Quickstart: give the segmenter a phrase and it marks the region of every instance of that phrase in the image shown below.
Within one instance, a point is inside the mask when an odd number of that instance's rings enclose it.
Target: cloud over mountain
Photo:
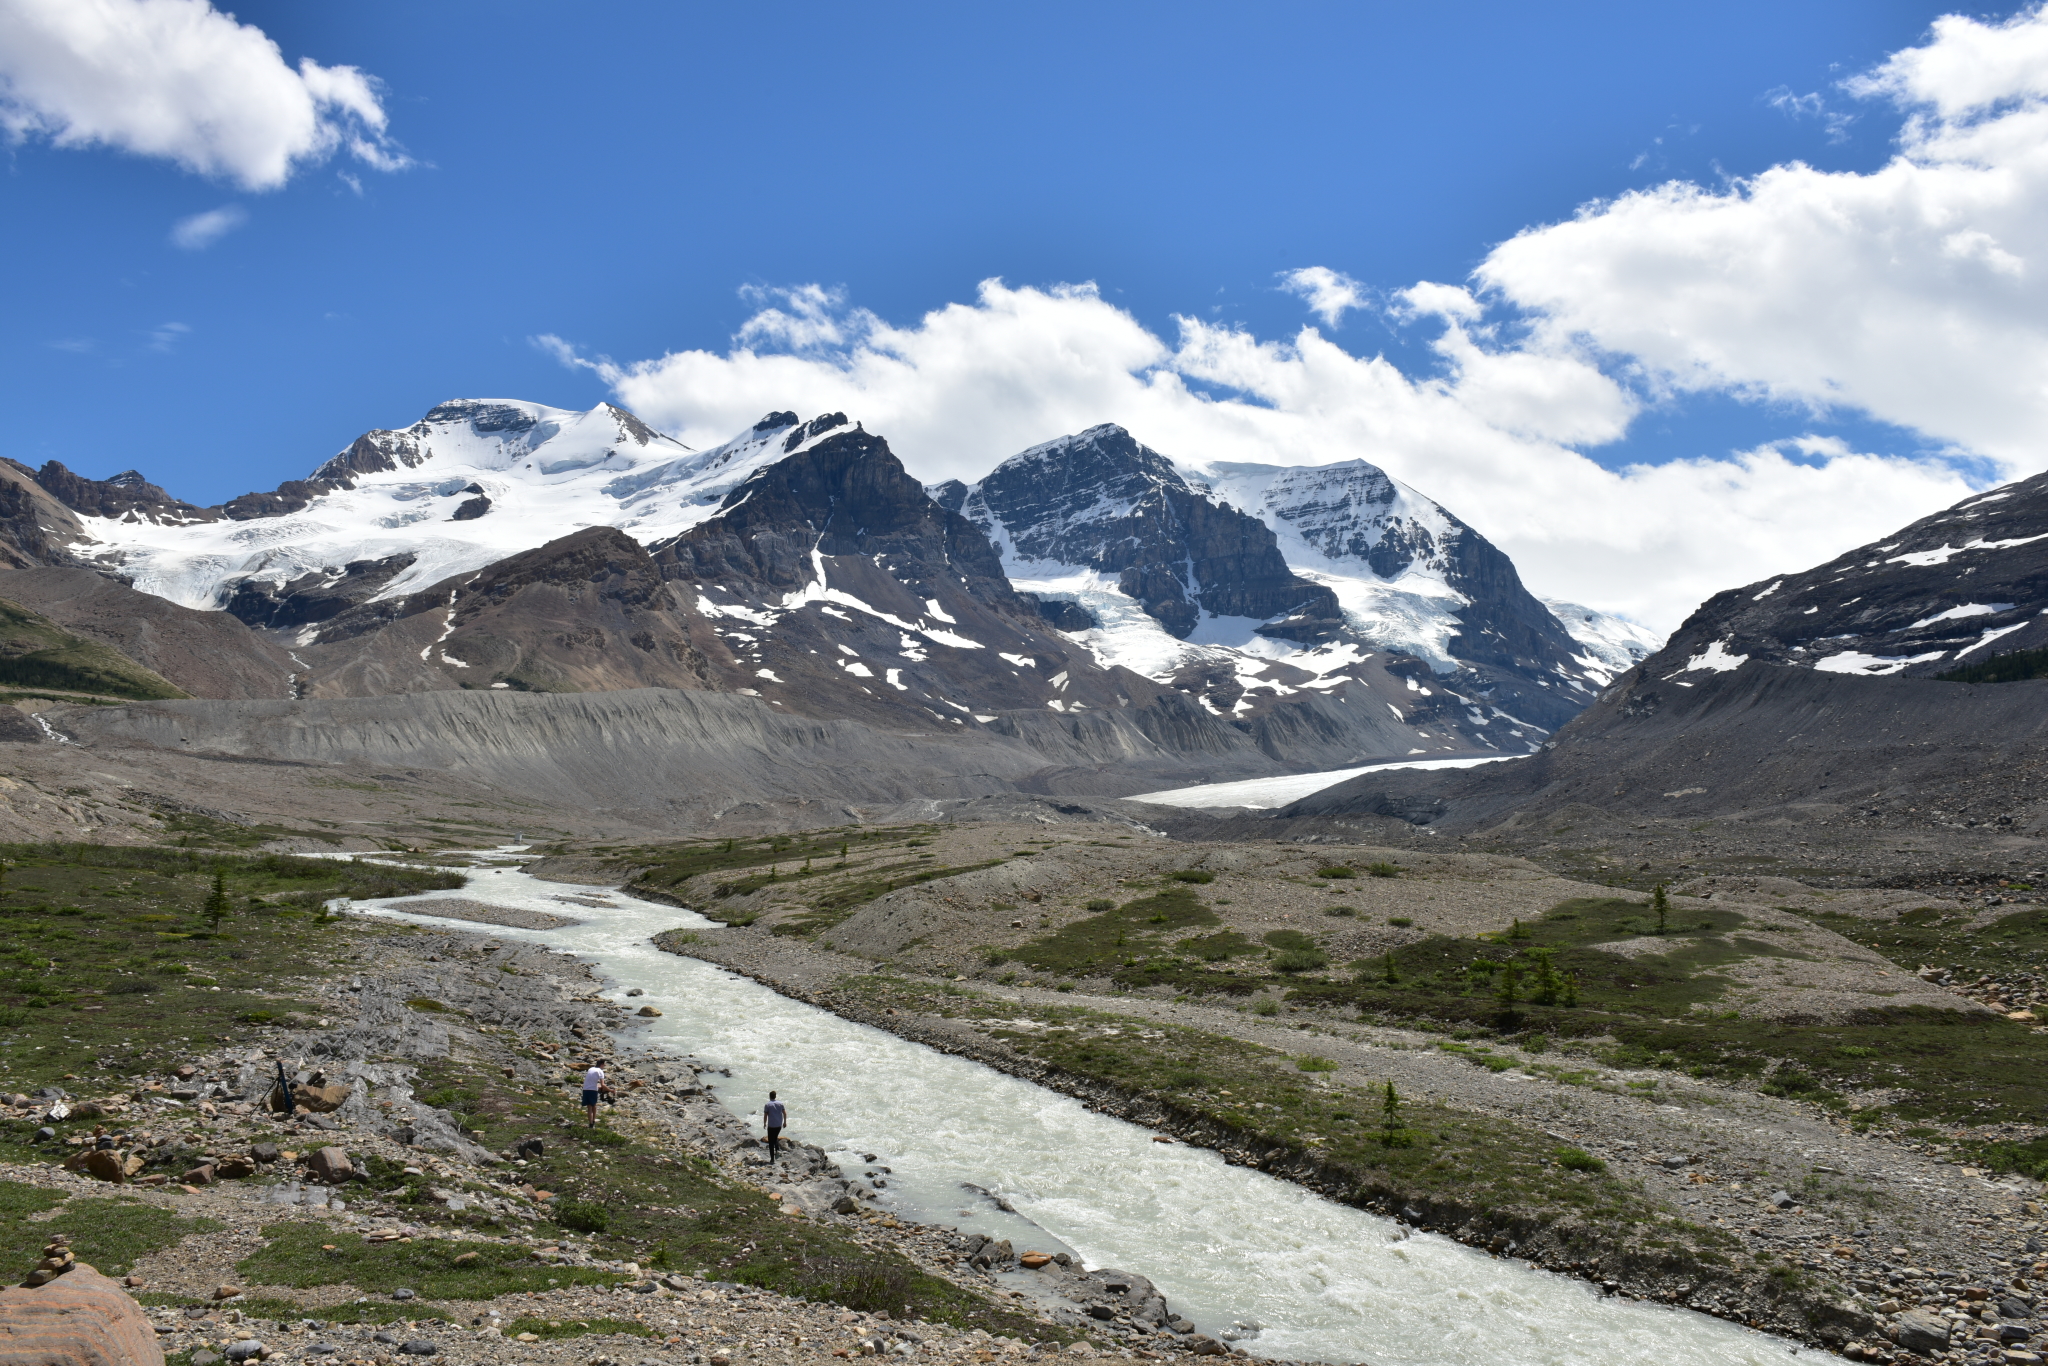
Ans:
[[[1325,265],[1288,271],[1281,282],[1329,327],[1353,309],[1379,306],[1393,324],[1434,329],[1435,373],[1408,373],[1382,356],[1355,355],[1312,327],[1275,339],[1182,316],[1169,341],[1083,284],[1033,288],[985,280],[974,303],[953,303],[907,325],[881,320],[816,285],[764,293],[727,350],[684,350],[637,361],[585,360],[552,339],[566,361],[596,369],[626,404],[688,441],[712,441],[766,407],[847,408],[883,425],[920,478],[969,477],[1009,451],[1110,420],[1184,460],[1308,464],[1362,458],[1452,505],[1513,557],[1540,592],[1599,604],[1667,629],[1717,586],[1825,558],[1961,497],[1988,473],[2006,479],[2039,470],[2048,393],[2048,11],[2037,6],[2001,23],[1944,17],[1927,38],[1822,97],[1887,102],[1909,114],[1895,157],[1872,173],[1827,172],[1790,162],[1720,189],[1679,181],[1585,206],[1571,221],[1531,228],[1492,250],[1467,283],[1419,282],[1375,305],[1357,282]],[[1690,392],[1864,415],[1923,434],[1942,457],[1858,452],[1838,438],[1799,433],[1755,448],[1613,470],[1584,454],[1622,437],[1645,408]]]

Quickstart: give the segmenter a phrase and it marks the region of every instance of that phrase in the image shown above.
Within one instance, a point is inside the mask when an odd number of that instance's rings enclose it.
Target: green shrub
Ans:
[[[1249,1008],[1252,1013],[1262,1016],[1276,1016],[1279,1012],[1279,1001],[1272,997],[1263,997],[1252,1004]]]
[[[1377,878],[1389,878],[1398,877],[1400,870],[1397,865],[1384,861],[1377,861],[1368,865],[1367,873],[1371,876]]]
[[[1318,970],[1328,966],[1328,957],[1318,949],[1290,949],[1278,952],[1272,961],[1273,968],[1280,973],[1294,974]]]
[[[1357,876],[1356,871],[1349,866],[1332,864],[1317,868],[1316,876],[1327,879],[1351,879]]]
[[[593,1201],[564,1196],[555,1200],[552,1212],[552,1221],[559,1226],[586,1233],[605,1233],[609,1227],[610,1215],[606,1207]]]
[[[1172,879],[1184,883],[1207,884],[1215,881],[1215,873],[1202,869],[1187,869],[1177,871],[1171,874]]]
[[[1324,914],[1333,917],[1355,917],[1358,913],[1356,908],[1346,905],[1333,905],[1325,908]]]
[[[795,1293],[805,1298],[836,1303],[859,1312],[885,1312],[901,1313],[911,1288],[911,1276],[906,1268],[880,1259],[818,1258],[807,1262]]]
[[[1298,1071],[1314,1073],[1337,1071],[1339,1064],[1333,1060],[1315,1055],[1302,1055],[1295,1060]]]
[[[1564,1147],[1556,1150],[1555,1157],[1558,1165],[1568,1170],[1597,1173],[1605,1171],[1606,1163],[1602,1159],[1575,1147]]]
[[[1389,917],[1387,922],[1390,926],[1401,927],[1410,927],[1415,923],[1411,917],[1401,916]]]
[[[1085,908],[1092,912],[1102,912],[1115,909],[1117,903],[1113,900],[1105,898],[1098,898],[1087,901]]]

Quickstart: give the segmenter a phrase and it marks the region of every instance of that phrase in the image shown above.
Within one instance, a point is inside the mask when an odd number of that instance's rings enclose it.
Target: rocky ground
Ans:
[[[868,1205],[818,1150],[801,1146],[771,1170],[750,1134],[699,1079],[708,1063],[614,1046],[628,1019],[581,964],[531,947],[375,923],[351,931],[378,959],[376,974],[281,982],[297,1002],[320,998],[319,1028],[253,1030],[262,1040],[194,1051],[176,1067],[109,1086],[76,1078],[11,1094],[0,1207],[49,1206],[1,1235],[28,1267],[50,1221],[89,1213],[98,1222],[74,1236],[79,1258],[126,1277],[172,1360],[199,1366],[257,1356],[374,1364],[430,1354],[463,1364],[559,1360],[676,1363],[803,1362],[882,1354],[980,1361],[1045,1354],[1169,1357],[1230,1351],[1177,1318],[1140,1275],[1082,1269],[946,1228],[907,1225]],[[603,1190],[605,1156],[633,1152],[642,1167],[695,1163],[741,1218],[782,1239],[814,1227],[845,1254],[869,1254],[839,1299],[787,1295],[725,1278],[719,1267],[645,1265],[578,1227],[577,1199],[534,1186],[534,1173],[552,1169],[587,1192]],[[479,1145],[484,1132],[419,1095],[449,1062],[503,1079],[496,1136],[526,1132],[496,1151]],[[584,1056],[610,1055],[619,1096],[594,1150],[565,1090]],[[288,1119],[268,1103],[279,1063],[294,1077],[299,1113]],[[1032,1267],[1044,1286],[1028,1303],[994,1278]],[[655,1261],[714,1256],[724,1244],[699,1240],[673,1259],[663,1238]],[[473,1092],[453,1101],[490,1110]],[[739,1257],[768,1238],[752,1231]]]

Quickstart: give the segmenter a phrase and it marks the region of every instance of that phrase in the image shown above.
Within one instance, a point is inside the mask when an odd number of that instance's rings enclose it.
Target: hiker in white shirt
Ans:
[[[597,1109],[602,1094],[606,1088],[606,1074],[600,1064],[593,1062],[585,1073],[581,1101],[586,1113],[590,1127],[596,1127]]]

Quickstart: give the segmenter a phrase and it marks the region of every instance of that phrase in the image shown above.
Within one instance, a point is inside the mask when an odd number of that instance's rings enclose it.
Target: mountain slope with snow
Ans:
[[[644,543],[678,534],[714,514],[727,491],[823,432],[797,429],[794,414],[778,414],[712,451],[695,452],[608,403],[582,413],[507,400],[459,400],[438,406],[409,428],[368,432],[304,481],[292,481],[275,493],[245,495],[216,509],[137,508],[80,517],[84,539],[72,551],[129,579],[136,588],[195,609],[227,608],[259,625],[304,625],[305,620],[277,620],[279,600],[339,585],[352,565],[371,580],[347,602],[402,596],[589,526],[614,526]]]
[[[2048,475],[2040,475],[1977,495],[1820,566],[1716,594],[1683,623],[1665,648],[1643,663],[1645,679],[1685,683],[1753,661],[1859,676],[1928,676],[2017,650],[2048,647]]]
[[[1105,708],[1155,707],[1163,688],[1258,744],[1270,757],[1325,751],[1325,763],[1531,749],[1590,699],[1631,654],[1633,627],[1578,608],[1571,632],[1525,590],[1505,556],[1441,506],[1362,460],[1297,470],[1230,463],[1186,469],[1110,424],[1034,446],[974,483],[918,488],[879,439],[836,412],[805,422],[779,411],[715,449],[695,452],[608,403],[581,413],[511,400],[452,400],[406,428],[369,431],[303,478],[208,509],[179,501],[135,472],[93,482],[53,464],[14,482],[16,501],[62,512],[19,525],[156,598],[237,617],[290,657],[296,694],[335,696],[473,687],[587,691],[651,686],[749,691],[806,714],[916,718],[916,724],[996,725],[1022,707],[1062,717]],[[875,524],[850,530],[852,507]]]
[[[1505,555],[1439,505],[1362,460],[1304,469],[1222,463],[1186,470],[1110,423],[1023,451],[971,486],[957,481],[931,488],[934,498],[973,519],[1000,548],[1012,582],[1039,597],[1098,657],[1193,692],[1219,709],[1242,713],[1281,689],[1331,686],[1391,669],[1409,704],[1429,697],[1439,744],[1521,749],[1570,718],[1614,673],[1526,591]]]
[[[1610,681],[1662,647],[1665,637],[1621,617],[1574,603],[1556,599],[1542,599],[1546,606],[1598,668],[1588,668],[1588,674],[1600,682]],[[1599,680],[1597,671],[1604,671],[1607,677]]]

